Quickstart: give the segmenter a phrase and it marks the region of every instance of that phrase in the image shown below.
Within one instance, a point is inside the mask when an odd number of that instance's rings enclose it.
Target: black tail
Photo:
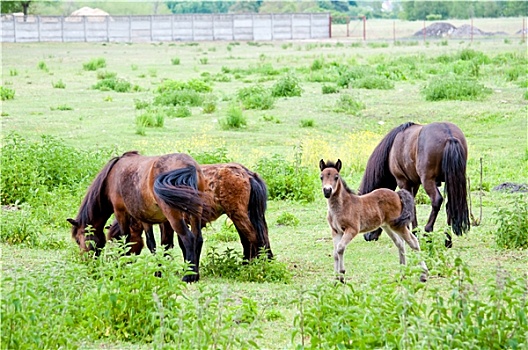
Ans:
[[[197,188],[198,178],[197,171],[194,166],[187,166],[187,167],[166,172],[157,176],[154,183],[154,192],[160,199],[171,207],[188,213],[199,218],[202,215],[203,201]]]
[[[467,203],[466,170],[466,155],[463,147],[459,140],[455,138],[448,139],[444,149],[442,163],[442,169],[445,181],[445,192],[447,196],[446,210],[448,223],[452,228],[456,235],[461,235],[465,232],[469,231],[470,225],[469,213]]]
[[[401,213],[399,217],[392,221],[391,225],[397,227],[401,228],[401,227],[409,225],[412,221],[414,217],[415,210],[415,206],[414,199],[411,193],[404,189],[402,189],[397,192],[400,198],[402,205],[402,209]]]
[[[397,185],[395,177],[391,173],[389,167],[389,154],[397,134],[416,124],[412,122],[408,122],[391,130],[381,141],[376,147],[368,160],[364,175],[359,188],[359,194],[364,194],[369,193],[378,188],[387,188],[392,190],[396,189]]]
[[[263,180],[256,174],[252,172],[250,179],[250,183],[251,187],[248,210],[249,212],[249,218],[253,227],[255,228],[260,247],[265,247],[268,251],[268,257],[271,258],[273,257],[270,246],[268,235],[268,228],[265,216],[265,212],[267,208],[267,187]]]

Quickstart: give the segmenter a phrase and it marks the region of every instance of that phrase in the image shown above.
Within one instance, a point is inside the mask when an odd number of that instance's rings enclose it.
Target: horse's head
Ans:
[[[322,187],[325,198],[329,198],[335,193],[338,188],[340,184],[340,178],[339,171],[341,170],[342,164],[339,158],[336,163],[329,161],[326,164],[323,159],[321,159],[319,165],[321,171],[320,178],[322,182]]]
[[[96,229],[90,225],[86,225],[82,224],[77,220],[69,218],[67,220],[72,226],[71,232],[73,238],[79,246],[82,251],[86,252],[91,251],[95,251],[97,255],[101,249],[104,245],[106,243],[102,229]]]

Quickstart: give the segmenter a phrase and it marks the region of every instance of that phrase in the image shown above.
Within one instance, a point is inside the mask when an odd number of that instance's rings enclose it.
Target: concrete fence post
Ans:
[[[86,16],[83,16],[83,25],[84,37],[84,41],[87,42],[87,33],[86,20]],[[62,30],[62,32],[64,32],[63,28],[61,28]],[[63,40],[64,42],[64,39]]]

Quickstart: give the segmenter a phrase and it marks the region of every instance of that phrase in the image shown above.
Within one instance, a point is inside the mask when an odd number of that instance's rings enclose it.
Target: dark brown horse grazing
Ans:
[[[202,245],[201,225],[200,221],[204,207],[202,195],[206,185],[205,179],[199,166],[193,158],[188,155],[179,153],[149,157],[140,155],[136,152],[128,152],[110,160],[97,176],[89,188],[83,201],[76,219],[67,219],[72,225],[72,235],[83,251],[94,250],[97,254],[106,242],[103,230],[106,222],[113,212],[124,236],[130,238],[130,222],[134,219],[151,225],[168,221],[177,234],[185,249],[185,259],[192,264],[193,275],[185,275],[184,281],[191,282],[199,280],[199,261]],[[191,232],[185,220],[190,218]]]
[[[212,209],[202,215],[202,227],[224,214],[230,218],[239,233],[244,253],[244,259],[251,260],[259,254],[263,247],[266,251],[269,259],[273,257],[268,236],[268,229],[265,217],[267,202],[267,188],[264,182],[257,173],[251,171],[239,163],[228,163],[226,164],[213,164],[200,166],[208,183],[203,197],[207,207]],[[141,236],[144,229],[146,231],[147,245],[152,252],[155,248],[155,241],[151,226],[136,222],[131,227],[131,241],[136,243],[131,248],[132,253],[139,253],[144,245]],[[162,225],[160,230],[162,235],[161,244],[167,248],[172,248],[174,244],[173,239],[173,232],[170,225]],[[114,222],[108,232],[109,239],[120,238],[120,232],[118,224]],[[183,251],[185,250],[180,241],[179,243]]]
[[[408,230],[414,215],[414,201],[412,195],[407,190],[401,190],[397,192],[387,189],[379,189],[364,195],[356,195],[346,184],[339,174],[342,164],[339,159],[336,163],[330,162],[325,163],[321,158],[319,165],[321,172],[320,176],[322,183],[323,195],[327,198],[328,212],[327,218],[331,229],[334,245],[334,269],[341,281],[345,272],[344,261],[344,252],[346,247],[357,234],[371,231],[380,227],[384,229],[398,248],[399,252],[400,263],[406,265],[404,240],[413,250],[420,251],[418,239]],[[428,271],[426,264],[422,260],[421,264],[423,271],[419,279],[423,282],[427,281]]]
[[[359,190],[359,194],[365,194],[379,188],[388,188],[393,190],[397,187],[410,191],[415,197],[421,183],[431,200],[432,209],[427,223],[425,227],[425,232],[432,232],[434,224],[442,204],[443,198],[438,189],[442,182],[445,182],[447,221],[456,235],[461,235],[470,229],[469,213],[467,203],[466,177],[467,147],[466,140],[461,130],[454,124],[447,122],[434,123],[423,125],[408,122],[393,129],[386,135],[374,150],[368,161]],[[366,240],[377,240],[382,230],[378,230],[364,235]],[[447,234],[446,246],[451,246],[451,237]],[[413,228],[417,226],[417,219],[413,217]]]

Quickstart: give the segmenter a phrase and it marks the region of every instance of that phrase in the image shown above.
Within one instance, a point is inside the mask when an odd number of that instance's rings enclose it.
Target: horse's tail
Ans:
[[[452,137],[447,140],[443,153],[442,167],[445,183],[445,192],[447,196],[446,210],[448,223],[452,228],[456,235],[461,235],[465,232],[469,231],[470,227],[470,222],[467,201],[466,174],[466,153],[462,145],[458,139]]]
[[[153,189],[155,194],[164,202],[171,207],[190,214],[196,217],[201,217],[204,204],[198,188],[198,175],[197,170],[194,166],[190,165],[186,167],[174,170],[163,173],[157,176],[155,180]]]
[[[412,221],[414,217],[415,213],[415,207],[414,198],[410,192],[404,189],[400,189],[397,193],[400,198],[402,205],[402,210],[400,216],[392,221],[391,224],[392,226],[400,228],[409,225]]]
[[[389,166],[389,155],[395,139],[398,134],[415,124],[412,122],[407,122],[391,130],[380,142],[376,147],[368,160],[364,175],[359,188],[359,194],[365,194],[379,188],[388,188],[393,190],[396,189],[397,185],[395,177],[391,174]]]
[[[259,246],[267,249],[267,253],[269,258],[273,257],[270,246],[268,235],[268,228],[265,216],[265,212],[267,208],[267,188],[265,183],[256,173],[252,173],[250,177],[250,182],[251,188],[248,209],[250,222],[256,231],[259,244]]]

